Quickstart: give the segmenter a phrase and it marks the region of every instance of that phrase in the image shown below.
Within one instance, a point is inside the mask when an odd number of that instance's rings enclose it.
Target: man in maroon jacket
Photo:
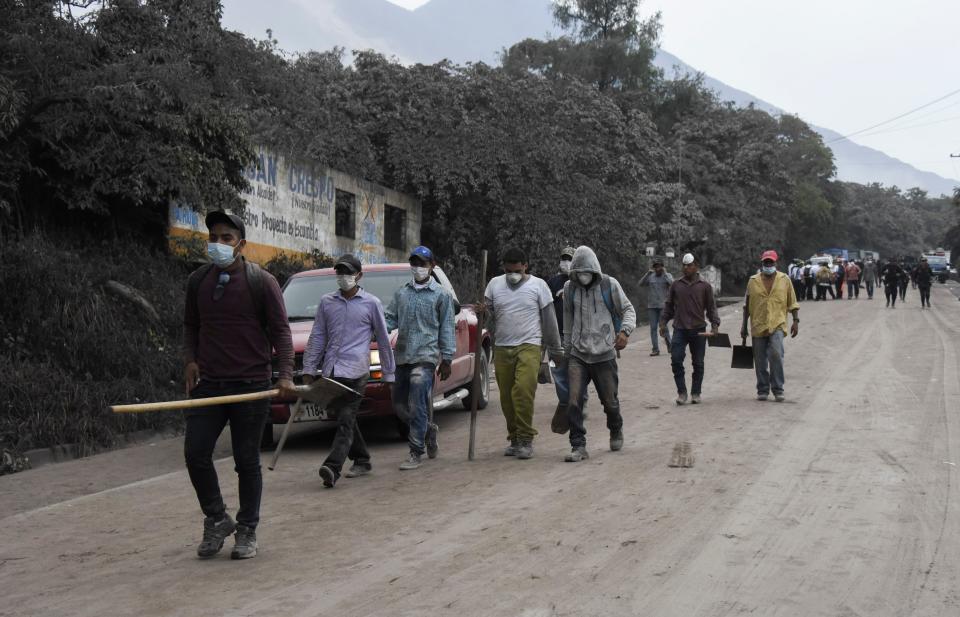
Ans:
[[[238,216],[215,210],[205,218],[209,231],[208,254],[213,264],[203,266],[192,274],[188,283],[184,317],[185,379],[187,393],[192,399],[270,390],[273,369],[277,369],[282,395],[292,395],[293,346],[288,321],[279,285],[274,277],[242,257],[245,240],[245,226]],[[200,408],[186,412],[185,456],[187,468],[205,518],[203,536],[197,552],[200,558],[210,558],[218,553],[227,537],[236,531],[235,546],[230,557],[238,560],[254,557],[257,551],[256,533],[262,488],[259,446],[269,410],[269,400],[263,400]],[[233,454],[239,482],[239,509],[235,523],[226,510],[212,458],[217,439],[229,421]],[[276,365],[272,366],[271,349],[276,349]]]

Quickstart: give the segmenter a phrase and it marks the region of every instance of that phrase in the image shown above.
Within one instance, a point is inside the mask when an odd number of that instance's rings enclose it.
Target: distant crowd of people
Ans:
[[[859,299],[861,286],[865,288],[869,300],[873,299],[875,288],[883,286],[887,307],[895,308],[897,299],[904,303],[909,286],[920,291],[921,308],[930,308],[930,290],[934,276],[925,257],[915,267],[909,268],[903,260],[896,261],[891,259],[879,264],[871,257],[862,260],[827,259],[819,260],[796,260],[789,266],[787,274],[792,282],[797,298],[802,301],[826,301],[828,294],[831,299],[842,300],[845,292],[848,300]]]

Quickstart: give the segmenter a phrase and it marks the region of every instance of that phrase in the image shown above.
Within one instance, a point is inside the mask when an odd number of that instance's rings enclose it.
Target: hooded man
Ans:
[[[563,329],[563,288],[570,279],[570,270],[575,251],[575,247],[567,246],[561,251],[558,272],[546,280],[554,299],[553,303],[558,325],[558,331],[562,333]],[[553,379],[558,400],[558,406],[556,414],[565,418],[567,413],[567,406],[569,395],[569,387],[566,367],[560,366],[551,366],[551,375]],[[585,406],[588,392],[584,389],[581,409]]]
[[[618,398],[618,367],[615,354],[627,346],[629,336],[636,326],[635,310],[617,280],[602,273],[599,261],[593,250],[581,245],[575,251],[570,270],[570,281],[565,285],[563,309],[564,319],[563,343],[570,389],[568,406],[571,452],[564,458],[568,462],[578,462],[587,458],[586,437],[580,397],[591,380],[594,385],[606,416],[606,424],[610,434],[610,451],[619,451],[623,444],[622,420]]]
[[[720,321],[712,286],[699,276],[699,264],[693,254],[687,253],[682,257],[683,277],[675,282],[670,288],[660,322],[660,334],[666,336],[667,324],[673,319],[674,326],[671,350],[671,363],[678,395],[676,401],[677,405],[684,405],[687,401],[687,391],[683,364],[688,346],[691,352],[693,370],[691,403],[696,404],[700,403],[701,391],[704,372],[704,359],[706,347],[706,327],[705,314],[711,324],[711,335],[718,332]]]
[[[746,292],[741,337],[745,340],[748,334],[748,319],[752,324],[751,331],[757,380],[757,400],[767,400],[771,389],[778,403],[784,400],[783,342],[787,333],[786,318],[788,313],[792,313],[793,321],[790,333],[793,338],[798,334],[799,321],[798,317],[799,305],[788,277],[776,268],[778,257],[777,251],[769,250],[761,255],[761,272],[749,278]]]

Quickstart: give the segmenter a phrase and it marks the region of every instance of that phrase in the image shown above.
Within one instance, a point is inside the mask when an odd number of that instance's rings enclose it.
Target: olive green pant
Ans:
[[[494,352],[494,364],[502,411],[506,421],[509,440],[531,441],[537,433],[532,424],[534,411],[534,400],[538,382],[538,374],[541,358],[541,347],[533,344],[523,344],[518,346],[506,347],[496,346]]]

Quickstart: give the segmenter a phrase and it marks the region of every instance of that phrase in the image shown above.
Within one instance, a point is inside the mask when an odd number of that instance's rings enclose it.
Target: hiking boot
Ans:
[[[231,553],[231,559],[248,559],[256,556],[258,547],[255,530],[242,524],[237,526],[235,537],[235,545]]]
[[[510,444],[504,451],[504,456],[517,456],[519,447],[519,443],[517,439],[511,439]]]
[[[699,393],[695,393],[691,395],[691,404],[699,404],[701,401],[701,397]]]
[[[585,446],[580,446],[578,447],[573,447],[570,453],[565,456],[564,461],[567,462],[579,462],[588,459],[589,455],[587,451]]]
[[[438,452],[438,433],[439,427],[435,424],[430,424],[427,429],[425,440],[426,453],[429,459],[436,459]]]
[[[322,480],[325,487],[330,488],[334,487],[337,480],[337,476],[335,471],[331,468],[325,465],[322,465],[319,470],[319,475]]]
[[[774,396],[776,402],[782,402],[786,399],[783,393],[775,393]]]
[[[769,397],[769,394],[763,393],[758,393],[757,398],[758,401],[767,401]]]
[[[533,445],[532,440],[521,440],[518,444],[516,455],[518,459],[526,460],[533,457]]]
[[[612,431],[610,435],[610,451],[618,451],[622,449],[624,440],[622,429],[617,431]]]
[[[687,400],[687,393],[685,392],[679,392],[676,399],[676,404],[678,405],[682,405],[686,404]]]
[[[217,554],[221,549],[226,538],[233,534],[236,528],[236,524],[228,514],[224,514],[224,517],[216,523],[213,517],[206,517],[204,520],[202,541],[198,547],[197,552],[198,557],[203,558],[210,558]]]
[[[399,466],[399,470],[411,470],[419,468],[421,465],[421,455],[411,452],[406,460],[403,461]]]
[[[370,465],[354,463],[348,471],[344,475],[345,477],[352,478],[358,477],[370,474],[373,468]]]

